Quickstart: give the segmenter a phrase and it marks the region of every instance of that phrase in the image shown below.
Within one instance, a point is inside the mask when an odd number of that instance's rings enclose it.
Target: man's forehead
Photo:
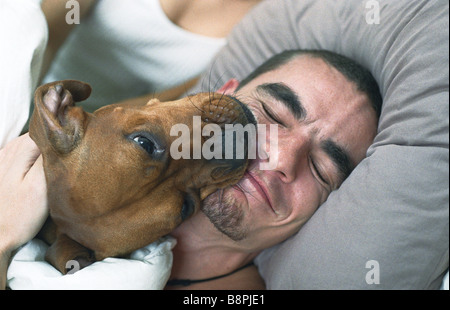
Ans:
[[[332,66],[327,63],[322,59],[308,54],[302,54],[297,56],[275,69],[262,74],[249,83],[253,89],[260,85],[270,82],[286,83],[301,96],[300,92],[308,90],[312,90],[318,94],[323,94],[329,96],[334,92],[345,89],[346,90],[356,92],[357,90],[356,84],[348,80],[345,76]]]
[[[347,79],[344,75],[331,65],[326,62],[321,58],[309,55],[299,55],[277,69],[279,78],[289,80],[302,82],[302,84],[309,82],[321,91],[331,87],[339,87],[344,85],[349,88],[356,89],[356,85]]]
[[[292,59],[275,70],[267,72],[257,77],[250,83],[252,91],[267,83],[281,83],[286,85],[294,91],[300,99],[306,106],[310,103],[314,103],[314,105],[321,105],[325,108],[337,107],[341,103],[340,109],[353,109],[349,103],[356,101],[362,105],[368,102],[366,95],[358,90],[356,84],[348,80],[343,74],[320,58],[306,54],[302,54]]]

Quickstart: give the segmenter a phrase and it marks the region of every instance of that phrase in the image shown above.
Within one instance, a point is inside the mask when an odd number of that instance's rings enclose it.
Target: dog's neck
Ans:
[[[188,279],[193,280],[210,278],[230,273],[252,261],[259,253],[253,252],[249,252],[238,243],[230,239],[219,232],[204,214],[200,212],[185,222],[173,231],[172,235],[177,239],[177,244],[173,251],[174,257],[171,279]]]

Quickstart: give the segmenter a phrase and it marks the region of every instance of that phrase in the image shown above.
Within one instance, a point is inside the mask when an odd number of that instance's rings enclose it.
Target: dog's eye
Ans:
[[[188,197],[186,197],[183,203],[181,214],[182,221],[186,220],[188,218],[194,213],[195,207],[195,206],[192,200]]]
[[[145,151],[151,155],[153,155],[156,149],[155,143],[147,138],[142,136],[137,136],[132,140],[134,141],[140,145]]]

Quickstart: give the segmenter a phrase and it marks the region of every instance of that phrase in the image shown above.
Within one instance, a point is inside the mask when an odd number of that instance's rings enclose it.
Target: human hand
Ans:
[[[39,231],[48,216],[47,197],[47,189],[43,166],[42,157],[38,148],[28,134],[25,134],[8,143],[4,148],[0,150],[0,253],[5,254],[11,252],[34,237]]]

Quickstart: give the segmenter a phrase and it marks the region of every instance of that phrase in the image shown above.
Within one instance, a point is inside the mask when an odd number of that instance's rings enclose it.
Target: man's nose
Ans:
[[[308,165],[311,147],[311,143],[310,138],[306,136],[284,137],[279,138],[278,153],[278,162],[275,169],[283,183],[289,183],[293,182],[305,172],[309,168]]]

